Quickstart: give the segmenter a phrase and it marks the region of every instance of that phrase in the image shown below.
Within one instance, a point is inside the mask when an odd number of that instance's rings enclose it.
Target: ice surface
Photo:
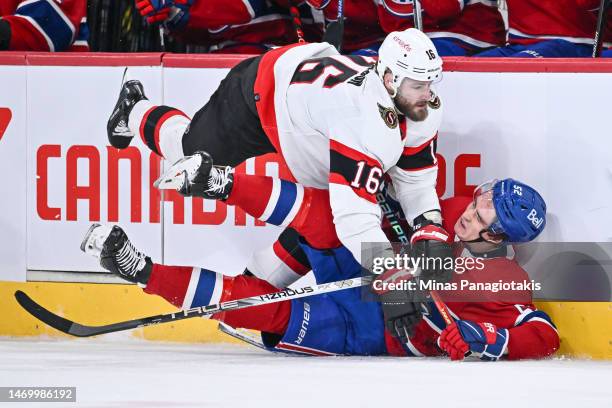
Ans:
[[[25,407],[169,407],[301,407],[316,408],[339,407],[538,407],[612,407],[612,362],[558,359],[538,361],[485,363],[479,361],[456,363],[443,359],[421,359],[382,357],[298,357],[272,354],[249,346],[204,344],[192,345],[161,343],[130,339],[120,335],[109,335],[95,339],[31,340],[0,338],[0,386],[77,386],[77,403],[13,404],[0,403],[0,407],[8,406]]]

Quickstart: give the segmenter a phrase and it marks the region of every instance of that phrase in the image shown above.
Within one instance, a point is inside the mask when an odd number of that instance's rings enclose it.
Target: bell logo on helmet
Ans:
[[[544,222],[544,218],[543,217],[539,218],[537,217],[537,213],[536,209],[532,209],[528,215],[527,214],[527,219],[533,224],[535,228],[539,228],[542,224]]]

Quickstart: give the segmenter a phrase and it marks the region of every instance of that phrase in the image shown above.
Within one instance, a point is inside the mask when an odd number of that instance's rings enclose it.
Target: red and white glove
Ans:
[[[450,235],[440,224],[429,219],[422,215],[415,219],[415,229],[411,237],[410,241],[412,245],[411,251],[413,257],[432,258],[442,258],[441,262],[425,262],[426,267],[422,268],[420,277],[423,281],[433,279],[439,282],[447,282],[451,280],[454,267],[454,260],[452,248],[450,244]]]
[[[425,225],[421,226],[419,229],[415,230],[410,239],[411,244],[414,244],[419,241],[426,240],[430,240],[449,243],[450,239],[450,234],[443,228],[436,224],[432,223]]]
[[[165,21],[169,17],[172,7],[174,4],[174,0],[136,0],[135,4],[137,9],[141,15],[146,18],[147,23],[152,24],[157,22],[161,22]]]
[[[479,356],[481,360],[490,361],[496,361],[503,356],[507,349],[509,334],[508,329],[499,329],[494,325],[490,323],[483,323],[466,320],[458,320],[445,328],[442,332],[438,339],[438,346],[450,356],[452,360],[463,360],[467,353],[475,353]]]

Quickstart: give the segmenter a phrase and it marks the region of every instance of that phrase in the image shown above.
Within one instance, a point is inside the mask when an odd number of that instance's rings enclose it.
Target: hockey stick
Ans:
[[[406,244],[410,242],[400,223],[396,214],[392,209],[391,205],[388,204],[385,196],[381,191],[376,197],[378,203],[382,210],[383,216],[386,218],[399,241],[403,244]],[[451,325],[453,321],[448,308],[440,298],[436,291],[431,290],[430,293],[436,307],[447,325]]]
[[[601,0],[599,8],[598,19],[595,33],[593,49],[592,57],[594,58],[599,57],[602,49],[603,43],[603,38],[605,34],[605,30],[607,21],[607,16],[610,4],[610,0]]]
[[[327,25],[325,32],[322,39],[323,42],[327,42],[332,45],[340,52],[342,51],[342,46],[344,31],[344,11],[343,13],[344,0],[338,0],[338,8],[337,17],[336,21],[334,21]]]
[[[422,8],[420,2],[420,0],[413,0],[413,2],[414,10],[413,8],[414,22],[415,28],[419,30],[419,31],[423,31],[422,12]]]
[[[218,329],[223,333],[245,342],[251,345],[262,349],[267,350],[265,346],[262,341],[258,339],[247,330],[243,329],[235,328],[219,320]]]
[[[298,41],[298,43],[305,43],[303,28],[302,27],[302,22],[298,7],[297,6],[294,1],[290,1],[289,4],[290,13]]]
[[[87,337],[141,327],[197,317],[209,316],[218,312],[236,310],[244,308],[280,302],[310,296],[364,286],[370,283],[371,277],[361,277],[328,283],[313,285],[295,289],[288,289],[278,292],[218,303],[175,312],[119,322],[100,326],[92,326],[80,324],[55,314],[36,302],[25,293],[19,290],[15,292],[15,297],[18,303],[30,314],[50,326],[62,332],[78,337]]]

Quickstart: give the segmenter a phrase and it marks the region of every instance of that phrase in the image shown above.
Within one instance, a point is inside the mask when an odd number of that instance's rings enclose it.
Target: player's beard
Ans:
[[[428,115],[428,101],[422,101],[414,103],[409,103],[405,98],[398,94],[394,98],[394,102],[397,109],[404,115],[409,119],[416,122],[424,121]]]

